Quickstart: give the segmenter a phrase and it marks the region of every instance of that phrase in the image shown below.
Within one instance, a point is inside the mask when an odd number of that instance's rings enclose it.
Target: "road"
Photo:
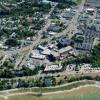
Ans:
[[[37,40],[33,42],[33,44],[29,47],[30,49],[28,53],[27,54],[23,60],[23,56],[22,58],[21,56],[20,63],[16,65],[18,66],[16,67],[21,66],[24,64],[26,64],[26,60],[27,60],[34,46],[35,46],[45,41],[50,41],[53,37],[48,38],[43,40],[42,38],[41,40],[42,36],[41,34],[45,31],[46,31],[49,26],[51,22],[51,18],[50,20],[49,18],[51,14],[54,10],[57,5],[56,3],[54,6],[46,17],[45,16],[46,22],[46,26],[45,24],[44,28],[41,29],[38,33]],[[77,11],[76,12],[75,16],[73,17],[68,26],[61,34],[55,34],[57,35],[53,36],[57,38],[63,35],[67,35],[67,33],[70,39],[73,35],[72,32],[72,31],[77,29],[77,24],[76,26],[78,18],[83,9],[85,2],[85,0],[82,0],[82,2],[79,6]]]
[[[40,42],[49,41],[51,41],[53,37],[54,38],[55,37],[56,38],[60,37],[64,35],[68,35],[70,39],[74,34],[72,34],[73,29],[76,33],[77,28],[77,24],[76,26],[78,18],[84,7],[85,1],[87,0],[82,0],[82,2],[79,6],[75,15],[70,22],[68,26],[64,31],[60,33],[50,37],[51,38],[46,39],[43,41]]]
[[[26,60],[28,59],[31,52],[34,46],[35,46],[45,41],[50,41],[53,37],[48,38],[43,40],[42,38],[41,40],[42,36],[41,34],[45,31],[46,31],[49,26],[51,22],[51,19],[49,18],[51,14],[54,10],[57,5],[57,3],[55,3],[55,4],[51,9],[51,10],[47,16],[45,17],[46,23],[47,24],[43,27],[45,28],[43,28],[38,32],[36,41],[33,41],[33,44],[28,47],[29,48],[29,52],[25,55],[21,56],[19,60],[18,61],[17,63],[16,61],[16,68],[19,68],[17,67],[24,65],[22,64],[26,64]],[[69,38],[71,38],[73,34],[72,35],[72,30],[77,29],[77,26],[76,25],[78,17],[80,13],[83,9],[85,1],[86,0],[82,0],[82,3],[80,4],[75,16],[74,16],[70,22],[68,27],[60,34],[56,34],[55,36],[56,38],[61,36],[64,35],[68,34],[69,36]]]
[[[43,27],[45,28],[43,28],[38,32],[36,41],[34,41],[32,45],[29,47],[30,49],[26,56],[25,55],[24,60],[22,56],[20,60],[21,64],[20,63],[16,65],[18,66],[16,67],[23,66],[21,65],[26,64],[26,61],[28,58],[33,49],[33,47],[41,43],[42,39],[41,41],[42,35],[41,34],[45,31],[46,31],[49,26],[51,22],[51,20],[49,18],[52,13],[57,5],[57,3],[55,3],[55,4],[51,9],[51,10],[48,15],[47,15],[45,19],[46,19],[46,25]],[[20,64],[20,65],[19,66],[19,64]]]
[[[47,16],[45,17],[46,23],[47,24],[43,27],[45,28],[43,28],[38,32],[36,41],[33,41],[33,44],[25,48],[22,49],[24,49],[28,48],[27,51],[29,48],[29,52],[26,52],[28,53],[24,55],[20,57],[20,58],[16,63],[16,68],[19,68],[17,67],[24,65],[22,64],[26,64],[26,60],[28,59],[31,52],[34,46],[35,46],[43,42],[47,41],[47,42],[51,41],[52,38],[55,37],[57,38],[63,35],[64,35],[68,34],[70,38],[71,38],[73,34],[72,33],[71,31],[78,28],[77,27],[76,25],[78,17],[80,13],[83,9],[85,1],[86,0],[82,0],[82,2],[79,7],[75,16],[73,17],[68,26],[62,33],[58,34],[57,34],[54,36],[52,36],[46,39],[42,39],[41,40],[42,36],[41,34],[45,31],[46,31],[49,26],[51,23],[51,19],[49,18],[51,14],[54,10],[57,5],[57,3],[55,3],[55,4],[51,9],[51,10]],[[20,52],[23,50],[21,49],[16,51],[20,54]]]
[[[79,6],[74,17],[73,17],[68,26],[62,33],[63,34],[59,34],[55,36],[58,37],[61,35],[65,35],[68,34],[69,38],[71,38],[73,36],[72,31],[77,29],[77,22],[78,18],[84,7],[85,1],[87,0],[82,0],[82,2]]]
[[[70,39],[74,34],[72,34],[73,29],[75,32],[77,28],[77,24],[76,26],[78,18],[84,7],[85,1],[87,0],[82,0],[82,2],[79,6],[77,10],[75,15],[70,22],[67,28],[62,32],[53,36],[51,36],[51,38],[43,40],[46,41],[46,40],[49,41],[54,37],[57,38],[63,36],[64,35],[68,35]],[[43,42],[43,41],[42,40],[42,42]]]

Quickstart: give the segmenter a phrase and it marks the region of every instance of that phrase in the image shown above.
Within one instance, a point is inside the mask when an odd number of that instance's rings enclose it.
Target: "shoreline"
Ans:
[[[83,85],[82,87],[82,85],[75,88],[74,88],[67,90],[62,90],[51,92],[45,92],[47,93],[43,92],[45,93],[40,93],[42,97],[43,96],[50,95],[62,93],[69,93],[79,90],[83,88],[89,88],[87,87],[94,88],[99,88],[100,90],[100,82],[99,85],[97,81],[95,84],[90,84],[92,85],[87,84],[89,85]],[[0,98],[1,96],[4,100],[8,100],[9,97],[14,96],[18,96],[27,95],[31,95],[35,96],[39,94],[39,92],[35,92],[29,91],[31,92],[26,92],[20,93],[22,92],[17,93],[13,93],[9,94],[11,93],[4,95],[0,95]]]
[[[49,95],[62,93],[68,93],[73,92],[77,90],[79,90],[83,88],[89,88],[87,87],[94,88],[100,88],[100,86],[96,84],[92,85],[87,85],[76,87],[78,88],[73,88],[69,90],[60,91],[52,92],[44,93],[41,95]]]

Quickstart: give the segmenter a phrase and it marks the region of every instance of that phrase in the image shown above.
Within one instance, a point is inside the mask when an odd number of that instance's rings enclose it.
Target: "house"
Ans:
[[[54,64],[56,65],[47,65],[44,70],[44,72],[48,73],[49,72],[57,72],[62,71],[62,67],[63,68],[60,64],[58,65]]]
[[[48,27],[47,31],[48,29],[48,31],[59,32],[61,28],[58,26],[56,26],[52,24]]]
[[[41,45],[39,45],[38,48],[40,50],[45,50],[47,48]]]
[[[94,24],[100,24],[100,18],[96,18],[98,19],[94,19]]]
[[[47,3],[52,3],[50,1],[46,0],[42,0],[42,3],[49,4]]]
[[[22,70],[17,70],[16,69],[15,74],[17,77],[22,77],[24,73],[24,71]]]
[[[88,22],[92,20],[91,16],[87,14],[85,16],[85,14],[81,16],[80,15],[79,21],[82,22],[87,22],[88,20]]]
[[[56,35],[58,33],[54,32],[49,32],[49,35]]]
[[[6,49],[7,51],[8,47],[9,46],[4,46],[3,43],[0,43],[0,48],[2,49]]]
[[[96,28],[97,29],[95,30],[100,32],[100,18],[96,18],[98,19],[95,19],[93,24],[94,24]]]
[[[75,16],[76,12],[75,11],[71,9],[72,10],[68,9],[63,16],[65,18],[68,20],[70,20]]]
[[[92,8],[91,8],[87,8],[86,11],[88,13],[92,13],[96,10]]]
[[[43,31],[43,33],[42,31],[43,37],[48,37],[48,32],[47,31]]]
[[[47,37],[48,35],[53,36],[51,35],[56,35],[57,33],[58,32],[50,31],[51,30],[53,30],[49,28],[49,32],[48,30],[46,33],[46,31],[42,33],[44,37]]]
[[[88,71],[92,69],[92,65],[90,64],[83,64],[79,67],[81,68],[80,71]]]
[[[95,7],[100,7],[100,0],[87,0],[87,1],[85,5],[85,6],[94,8]]]
[[[16,37],[16,33],[14,31],[10,36],[10,38],[15,38]]]
[[[75,71],[76,65],[77,64],[70,64],[66,66],[66,71]]]
[[[74,56],[75,57],[79,56],[78,55],[78,52],[75,50],[73,50],[69,52],[69,54]]]
[[[71,8],[66,8],[65,10],[68,12],[72,11],[71,10]]]
[[[48,47],[51,51],[54,47],[55,49],[56,44],[54,42],[53,44],[49,44]]]

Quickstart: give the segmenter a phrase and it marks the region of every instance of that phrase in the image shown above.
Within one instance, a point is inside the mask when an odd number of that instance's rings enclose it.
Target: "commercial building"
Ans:
[[[70,39],[65,37],[61,37],[58,41],[58,46],[57,44],[58,48],[59,48],[67,46],[71,44],[72,42]]]
[[[66,57],[69,57],[71,55],[75,55],[75,52],[74,52],[72,47],[70,46],[66,46],[68,47],[65,47],[61,49],[60,49],[57,51],[51,51],[50,55],[49,56],[49,60],[53,61],[63,59]]]
[[[67,57],[69,52],[73,50],[74,49],[70,46],[66,46],[68,47],[63,48],[58,51],[61,57]]]
[[[60,65],[47,65],[44,70],[44,72],[54,72],[61,71],[62,70],[62,66]]]
[[[43,60],[45,59],[45,55],[40,54],[37,52],[32,51],[31,56],[33,58]]]
[[[50,57],[52,61],[54,61],[60,59],[60,54],[58,52],[54,51],[53,50],[49,56],[49,59]]]

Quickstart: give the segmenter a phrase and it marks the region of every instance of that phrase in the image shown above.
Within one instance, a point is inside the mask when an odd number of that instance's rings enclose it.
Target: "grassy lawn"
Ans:
[[[4,100],[1,96],[0,99],[0,100]]]
[[[9,97],[9,100],[100,100],[100,88],[90,87],[84,87],[86,88],[82,88],[78,90],[76,90],[72,92],[64,93],[56,94],[48,95],[50,94],[43,96],[37,97],[33,95],[27,95],[19,96],[15,96]]]

